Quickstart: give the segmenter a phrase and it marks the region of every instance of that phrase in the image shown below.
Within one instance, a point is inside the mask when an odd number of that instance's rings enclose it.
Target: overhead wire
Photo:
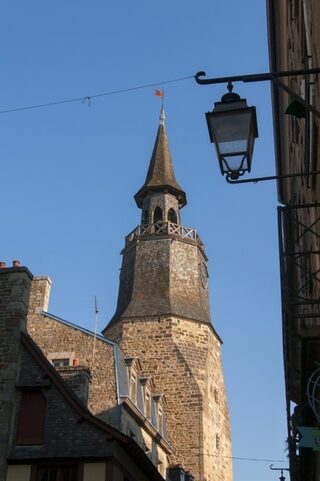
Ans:
[[[158,82],[154,82],[147,84],[140,85],[132,87],[109,91],[96,94],[77,97],[39,104],[29,105],[30,106],[19,107],[2,110],[0,110],[0,114],[4,114],[34,109],[38,109],[70,103],[79,102],[81,101],[84,102],[88,101],[89,107],[92,99],[120,94],[124,93],[158,86],[171,83],[175,83],[187,80],[194,78],[194,74],[190,76],[182,77]]]
[[[222,456],[218,454],[208,453],[202,453],[203,455],[208,456],[218,457],[220,458],[238,460],[244,461],[259,462],[272,462],[285,463],[289,461],[285,460],[275,459],[253,458],[242,457],[230,456]]]

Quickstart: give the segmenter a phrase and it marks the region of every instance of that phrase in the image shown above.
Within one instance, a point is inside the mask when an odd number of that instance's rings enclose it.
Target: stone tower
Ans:
[[[167,423],[168,435],[176,451],[171,462],[178,461],[195,476],[196,481],[232,481],[230,427],[220,352],[221,340],[211,324],[208,294],[208,282],[207,259],[202,242],[195,229],[184,227],[180,220],[180,210],[186,203],[186,195],[175,179],[162,110],[159,127],[145,183],[135,196],[136,203],[142,210],[141,224],[126,237],[121,271],[118,301],[115,314],[104,331],[104,335],[118,342],[127,356],[140,358],[145,376],[152,375],[157,387],[166,395],[165,414]]]

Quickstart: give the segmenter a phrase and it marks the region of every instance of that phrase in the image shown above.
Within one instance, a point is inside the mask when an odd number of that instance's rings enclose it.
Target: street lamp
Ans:
[[[302,107],[307,111],[312,113],[320,119],[320,112],[312,105],[305,100],[279,79],[283,77],[302,76],[320,73],[320,68],[307,69],[246,75],[241,75],[228,77],[206,78],[205,72],[201,71],[194,76],[197,83],[201,85],[228,83],[228,92],[222,97],[220,102],[215,102],[213,111],[206,113],[206,116],[211,142],[215,143],[220,168],[222,175],[226,175],[226,180],[230,183],[245,183],[252,182],[256,183],[261,181],[297,177],[301,177],[320,174],[319,170],[300,173],[292,173],[279,176],[272,175],[264,177],[238,180],[245,172],[250,172],[255,138],[258,137],[258,133],[255,107],[249,107],[245,99],[241,99],[239,95],[232,93],[232,82],[240,81],[247,83],[251,82],[270,81],[289,94]]]
[[[225,174],[235,181],[237,179],[247,171],[250,172],[255,138],[258,137],[257,123],[256,118],[256,109],[247,105],[246,99],[241,99],[239,95],[232,92],[233,88],[232,83],[228,82],[228,93],[223,95],[220,102],[215,102],[213,111],[206,113],[207,123],[211,142],[215,144],[221,172],[223,176]]]

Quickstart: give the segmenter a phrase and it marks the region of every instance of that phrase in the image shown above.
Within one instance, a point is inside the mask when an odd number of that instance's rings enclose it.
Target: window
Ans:
[[[219,401],[219,398],[218,391],[215,387],[214,392],[214,398],[216,403],[220,402]]]
[[[150,419],[151,417],[151,398],[150,393],[147,392],[145,396],[145,415],[147,419]]]
[[[220,437],[217,433],[216,436],[215,442],[216,444],[216,449],[219,450],[220,448]]]
[[[46,399],[41,391],[25,391],[21,393],[20,408],[17,427],[16,442],[17,445],[42,445],[44,440],[46,405]]]
[[[52,359],[52,364],[55,368],[60,367],[65,367],[70,365],[70,360],[66,358],[62,359]]]
[[[49,352],[47,355],[48,360],[50,361],[53,366],[57,368],[60,367],[65,367],[72,366],[75,358],[75,352],[73,351],[59,351],[57,352]]]
[[[133,374],[131,374],[130,383],[130,397],[133,402],[136,403],[137,393],[137,377]]]
[[[158,415],[158,431],[162,436],[163,430],[163,413],[162,409],[159,408]]]
[[[65,465],[63,466],[45,466],[37,467],[36,481],[78,481],[79,477],[79,465]]]

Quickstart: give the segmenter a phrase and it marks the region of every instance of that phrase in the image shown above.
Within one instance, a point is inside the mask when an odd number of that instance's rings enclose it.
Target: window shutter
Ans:
[[[21,393],[20,410],[18,418],[16,441],[16,445],[36,445],[43,444],[44,440],[46,406],[46,399],[40,391],[26,391]]]

